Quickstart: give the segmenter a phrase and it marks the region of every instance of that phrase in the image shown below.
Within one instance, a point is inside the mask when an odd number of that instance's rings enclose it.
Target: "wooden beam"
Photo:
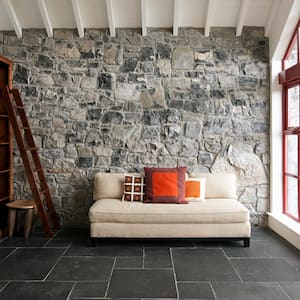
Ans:
[[[142,30],[142,34],[143,36],[147,36],[147,0],[141,0],[141,14]]]
[[[250,1],[251,0],[241,0],[240,5],[239,13],[236,28],[236,36],[240,36],[242,32],[243,27],[245,23],[245,20],[248,8]]]
[[[11,0],[2,0],[4,6],[11,22],[12,24],[16,34],[18,38],[21,38],[22,36],[22,28],[20,24],[19,20],[17,16],[14,8],[11,2]]]
[[[210,28],[212,24],[213,15],[214,5],[214,0],[208,0],[207,12],[206,15],[205,32],[205,36],[208,37],[210,33]]]
[[[39,8],[43,21],[48,37],[53,37],[53,29],[49,16],[46,5],[44,0],[37,0],[37,1]]]
[[[174,36],[178,36],[179,19],[180,7],[180,0],[174,0],[174,5],[173,22],[173,34]]]
[[[278,12],[280,3],[280,0],[273,0],[268,14],[267,21],[265,25],[265,37],[268,37],[270,33],[270,31],[272,27],[274,19]]]
[[[79,36],[81,38],[85,37],[84,36],[84,27],[83,25],[81,16],[80,11],[78,0],[72,0],[72,2],[73,10],[77,27]]]
[[[113,37],[115,37],[115,23],[113,14],[112,1],[113,0],[106,0],[106,6],[108,21],[109,25],[110,35]]]

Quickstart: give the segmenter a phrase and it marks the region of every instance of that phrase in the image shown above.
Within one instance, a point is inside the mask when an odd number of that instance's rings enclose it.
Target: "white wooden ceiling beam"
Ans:
[[[249,6],[250,0],[241,0],[240,5],[240,6],[237,23],[236,28],[236,35],[237,37],[241,35],[245,22],[247,11]]]
[[[84,36],[84,28],[81,16],[78,0],[72,0],[72,5],[74,14],[77,27],[78,31],[78,34],[80,38],[83,38]]]
[[[38,5],[43,21],[48,37],[53,37],[53,28],[50,19],[48,11],[44,0],[37,0]]]
[[[106,0],[106,6],[108,21],[109,25],[110,35],[113,37],[115,37],[115,22],[113,14],[112,0]]]
[[[265,25],[265,37],[268,37],[270,33],[275,17],[277,14],[279,9],[280,1],[281,0],[273,0],[271,5],[267,19],[267,21]]]
[[[216,0],[208,0],[207,11],[206,15],[205,30],[205,36],[208,37],[210,33],[210,29],[212,25],[213,21],[213,16],[215,4],[214,1]]]
[[[18,38],[21,38],[22,36],[22,28],[20,24],[19,20],[17,16],[14,8],[11,2],[11,0],[2,0],[4,6],[11,22],[12,24],[16,34]]]
[[[142,30],[142,34],[143,36],[147,36],[147,0],[141,0],[141,16]]]
[[[180,5],[180,0],[174,0],[174,4],[173,21],[173,34],[174,36],[178,36],[179,19]]]

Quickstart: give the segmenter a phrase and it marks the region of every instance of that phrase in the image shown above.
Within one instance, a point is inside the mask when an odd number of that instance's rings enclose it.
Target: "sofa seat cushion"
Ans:
[[[129,223],[160,224],[184,223],[188,224],[199,223],[199,224],[203,223],[212,224],[216,223],[220,224],[245,222],[249,220],[249,212],[243,204],[233,199],[212,199],[202,202],[192,202],[188,204],[152,204],[148,203],[119,201],[119,199],[103,199],[95,202],[91,207],[89,211],[89,218],[90,222],[100,222]]]

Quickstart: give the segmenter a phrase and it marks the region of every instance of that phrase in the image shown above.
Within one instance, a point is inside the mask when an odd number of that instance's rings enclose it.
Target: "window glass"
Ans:
[[[298,174],[298,136],[296,135],[288,135],[287,138],[287,172],[289,173],[297,176]]]
[[[299,85],[296,86],[288,89],[288,127],[299,127]]]
[[[291,52],[289,56],[285,61],[284,63],[285,67],[285,69],[286,69],[296,64],[297,64],[298,60],[298,52],[296,40],[297,40],[296,38],[292,48]]]
[[[287,209],[287,213],[298,219],[298,180],[292,177],[288,177],[288,188],[287,192],[288,194]]]

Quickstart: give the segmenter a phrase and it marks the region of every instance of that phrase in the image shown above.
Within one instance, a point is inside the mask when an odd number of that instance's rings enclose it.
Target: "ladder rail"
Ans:
[[[37,172],[39,179],[39,186],[43,185],[43,189],[46,187],[48,191],[43,194],[39,188],[30,161],[28,157],[28,151],[25,146],[24,141],[24,136],[23,136],[18,122],[18,118],[13,103],[14,99],[18,106],[24,107],[19,93],[17,90],[13,90],[12,97],[7,86],[1,89],[5,105],[14,133],[20,153],[31,190],[38,209],[39,214],[45,233],[49,237],[53,237],[53,233],[48,220],[48,215],[49,213],[52,221],[55,228],[59,229],[59,221],[52,202],[51,196],[44,172],[40,162],[40,159],[36,150],[36,155],[32,155],[32,152],[30,151],[36,169],[41,170]],[[29,128],[25,132],[25,141],[31,147],[36,147],[34,141],[24,109],[21,114],[19,108],[18,110],[21,121],[23,127]],[[45,209],[43,200],[45,199],[47,210]]]
[[[41,171],[36,172],[38,176],[42,186],[42,190],[47,189],[48,191],[44,195],[49,213],[53,224],[56,229],[60,229],[59,221],[52,201],[50,192],[49,187],[47,183],[45,173],[40,161],[40,159],[37,151],[30,152],[35,165],[35,169]],[[28,144],[30,148],[37,149],[27,117],[24,109],[20,110],[19,109],[19,113],[23,128],[26,128],[24,135],[25,139]],[[13,89],[12,91],[17,107],[24,107],[19,91],[17,89]]]

